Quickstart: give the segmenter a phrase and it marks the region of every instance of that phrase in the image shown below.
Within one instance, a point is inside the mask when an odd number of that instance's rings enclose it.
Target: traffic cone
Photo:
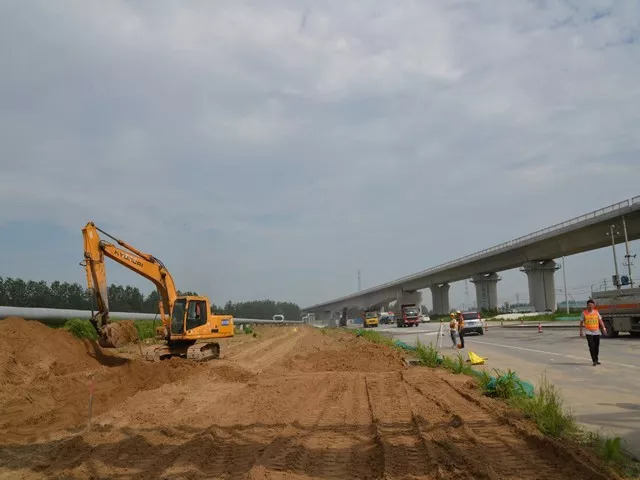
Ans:
[[[538,333],[543,333],[542,328],[542,326],[540,322],[538,325]]]

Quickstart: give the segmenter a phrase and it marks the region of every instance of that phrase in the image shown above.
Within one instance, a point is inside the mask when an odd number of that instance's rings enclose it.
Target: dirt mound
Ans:
[[[396,371],[405,368],[403,360],[397,352],[371,344],[356,344],[351,348],[329,351],[321,351],[299,356],[292,366],[296,370],[308,372],[313,371],[317,372],[326,371],[366,372]]]
[[[312,329],[305,334],[299,341],[294,353],[288,356],[282,365],[287,369],[302,372],[323,372],[330,371],[353,372],[385,372],[402,370],[405,366],[402,355],[398,351],[385,346],[377,345],[344,332],[335,332],[325,333]]]
[[[0,372],[12,388],[0,390],[0,429],[7,433],[5,438],[30,441],[53,432],[76,429],[86,423],[90,384],[94,389],[93,413],[97,415],[140,391],[158,388],[163,384],[180,381],[203,369],[203,365],[181,359],[173,359],[156,364],[119,357],[116,353],[102,349],[96,342],[78,339],[66,331],[53,329],[38,322],[13,317],[0,321]]]
[[[246,370],[232,364],[222,363],[216,365],[215,363],[212,367],[213,372],[219,377],[223,380],[231,382],[238,382],[242,383],[246,382],[254,376],[254,374]]]
[[[26,384],[46,372],[52,371],[56,374],[64,374],[71,371],[98,366],[96,360],[88,355],[86,345],[65,330],[54,329],[36,321],[29,321],[16,317],[10,317],[0,321],[0,371],[7,382],[13,385]]]

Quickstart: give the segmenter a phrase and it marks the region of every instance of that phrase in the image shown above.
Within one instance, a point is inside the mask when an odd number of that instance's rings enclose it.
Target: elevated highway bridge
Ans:
[[[313,313],[318,319],[330,321],[336,317],[343,308],[381,307],[393,301],[405,303],[420,303],[420,290],[430,288],[433,300],[433,311],[437,314],[446,314],[450,311],[449,302],[449,287],[451,282],[469,279],[475,284],[478,308],[494,308],[498,307],[497,294],[498,272],[518,268],[528,275],[530,300],[537,311],[556,310],[554,273],[559,268],[554,259],[605,247],[613,242],[608,234],[612,224],[621,235],[614,235],[614,243],[624,243],[623,226],[630,241],[640,238],[640,196],[636,196],[532,233],[422,271],[358,292],[303,308],[304,313]]]

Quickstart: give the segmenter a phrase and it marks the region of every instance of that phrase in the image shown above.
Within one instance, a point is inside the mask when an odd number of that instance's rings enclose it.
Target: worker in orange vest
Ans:
[[[450,334],[453,345],[453,348],[457,348],[458,342],[458,323],[456,315],[453,311],[450,314],[450,321],[449,325],[450,329]]]
[[[465,348],[464,335],[463,328],[464,330],[464,317],[461,311],[457,309],[456,313],[458,324],[458,332],[460,343],[460,348]]]
[[[599,365],[599,348],[601,331],[607,336],[607,331],[600,314],[595,308],[595,303],[591,298],[587,302],[587,309],[582,312],[580,323],[580,329],[584,328],[586,335],[593,366]]]

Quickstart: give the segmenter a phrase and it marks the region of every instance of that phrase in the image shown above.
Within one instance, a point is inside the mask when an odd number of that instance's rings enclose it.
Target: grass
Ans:
[[[432,343],[426,345],[418,341],[415,352],[421,365],[429,367],[435,367],[439,366],[442,362],[440,359],[438,350],[434,347]]]
[[[551,322],[558,321],[560,318],[565,319],[567,318],[576,319],[576,320],[580,318],[580,313],[572,312],[568,314],[563,310],[562,312],[550,313],[537,315],[525,316],[518,317],[508,321],[512,322],[512,321],[537,322]],[[483,318],[493,322],[502,320],[495,317]]]
[[[384,345],[394,348],[398,349],[399,348],[392,339],[378,332],[371,330],[360,328],[353,331],[356,335],[365,339],[373,343]]]
[[[454,358],[447,356],[443,356],[443,367],[455,374],[459,374],[472,375],[473,370],[470,364],[467,364],[460,353]]]
[[[68,331],[78,338],[84,339],[97,340],[97,334],[93,326],[90,322],[91,321],[75,318],[66,321],[62,328]]]
[[[508,398],[509,403],[523,411],[526,416],[534,421],[542,433],[555,437],[562,437],[575,435],[578,430],[575,420],[569,411],[565,410],[561,396],[554,385],[552,384],[543,376],[542,380],[535,393],[533,399],[522,395],[515,395]]]
[[[159,321],[149,320],[134,320],[134,325],[138,331],[139,337],[142,340],[150,338],[155,338],[155,328],[160,326],[163,324]]]
[[[93,326],[89,320],[74,318],[66,321],[62,327],[63,329],[68,331],[78,338],[84,338],[92,340],[97,340],[97,334]],[[155,327],[160,326],[161,322],[155,322],[152,320],[139,320],[133,322],[138,332],[139,337],[141,340],[151,338],[155,338]]]

